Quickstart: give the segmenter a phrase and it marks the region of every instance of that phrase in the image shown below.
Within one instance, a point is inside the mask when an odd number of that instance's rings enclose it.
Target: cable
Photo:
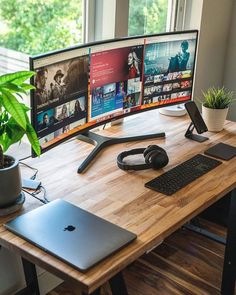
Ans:
[[[34,180],[35,179],[37,175],[39,170],[38,169],[31,166],[27,164],[20,161],[19,160],[19,164],[24,166],[30,169],[35,171],[35,174],[34,172],[33,176],[30,177],[30,179]]]
[[[29,158],[31,158],[31,155],[20,159],[19,158],[19,162],[20,162]]]
[[[47,197],[46,194],[47,194],[46,189],[45,187],[40,184],[40,185],[35,191],[31,192],[27,190],[22,188],[23,191],[35,198],[41,202],[45,204],[50,202]],[[38,169],[31,166],[27,164],[20,161],[19,160],[19,164],[24,166],[36,172],[30,177],[30,179],[35,180],[37,175],[39,171]],[[42,197],[41,198],[37,196],[41,193],[43,193]]]
[[[34,194],[29,192],[30,191],[28,191],[24,189],[22,189],[24,192],[35,198],[41,202],[45,204],[46,204],[46,201],[39,198]]]
[[[48,200],[47,196],[47,192],[45,187],[41,185],[40,185],[39,189],[40,189],[42,193],[43,190],[43,199],[48,203],[51,201],[49,200]]]
[[[23,191],[36,199],[45,204],[46,204],[50,202],[46,196],[46,191],[45,187],[41,186],[40,186],[38,190],[37,188],[37,190],[33,192],[29,192],[28,190],[24,189],[22,189]],[[43,194],[42,198],[41,198],[37,196],[41,193],[43,192]]]

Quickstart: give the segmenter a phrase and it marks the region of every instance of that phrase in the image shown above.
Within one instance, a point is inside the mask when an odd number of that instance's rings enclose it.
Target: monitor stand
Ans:
[[[179,104],[181,105],[177,105],[165,107],[159,109],[159,113],[164,114],[162,115],[177,117],[184,116],[187,112],[183,104]]]
[[[118,137],[120,138],[109,137],[103,136],[90,131],[87,132],[78,136],[77,139],[78,139],[91,144],[95,146],[95,147],[85,160],[81,164],[78,169],[78,173],[82,173],[101,150],[106,147],[111,145],[116,144],[133,141],[138,141],[148,139],[158,138],[162,138],[165,137],[165,133],[157,133],[144,135],[128,137]]]

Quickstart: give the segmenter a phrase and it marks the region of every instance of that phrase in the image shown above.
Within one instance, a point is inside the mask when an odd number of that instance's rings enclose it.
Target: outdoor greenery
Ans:
[[[31,55],[43,53],[49,51],[63,48],[83,42],[82,41],[82,0],[0,0],[0,47],[12,49]],[[166,22],[167,16],[168,0],[130,0],[129,17],[129,35],[136,35],[163,32],[166,30]]]
[[[233,92],[226,89],[225,87],[219,88],[212,87],[207,90],[207,92],[203,92],[204,99],[203,104],[205,107],[213,109],[223,109],[228,108],[231,103],[235,100],[234,98],[234,94]]]
[[[130,36],[146,34],[158,33],[166,31],[166,25],[168,5],[168,0],[130,0],[129,13],[129,34]]]
[[[34,86],[24,82],[36,73],[28,71],[21,71],[14,73],[0,76],[0,169],[4,167],[4,158],[3,153],[6,152],[11,145],[20,141],[25,133],[36,154],[40,156],[40,147],[38,139],[34,129],[30,123],[27,113],[30,109],[23,103],[20,102],[16,96],[16,95],[20,96],[19,99],[21,99],[21,94],[26,94],[27,90],[34,89]]]
[[[81,37],[82,27],[82,0],[0,0],[0,46],[3,47],[12,49],[32,55],[46,52],[52,50],[58,49],[77,44],[82,41]]]

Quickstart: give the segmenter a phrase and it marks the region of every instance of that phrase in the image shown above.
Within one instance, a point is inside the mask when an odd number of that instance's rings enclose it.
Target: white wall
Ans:
[[[197,65],[195,76],[195,84],[194,99],[202,98],[202,90],[204,91],[212,86],[221,87],[223,84],[224,80],[226,56],[228,41],[228,37],[230,28],[232,13],[232,9],[234,0],[192,0],[188,2],[188,11],[190,11],[190,15],[185,22],[185,29],[200,29]],[[230,116],[230,119],[236,121],[235,117]],[[236,36],[236,28],[234,33]]]
[[[21,262],[20,257],[2,247],[0,247],[0,266],[1,264],[0,271],[0,293],[1,295],[5,295],[14,294],[16,290],[22,288],[24,285],[24,280]]]
[[[229,89],[235,92],[235,99],[236,97],[236,1],[232,1],[234,2],[232,10],[232,16],[230,29],[228,41],[228,45],[225,62],[224,80],[223,84]],[[235,102],[230,109],[229,118],[235,121],[236,121],[236,102]]]
[[[24,276],[23,269],[20,256],[8,250],[3,247],[0,247],[0,295],[13,295],[19,290],[23,289],[25,286],[25,281]],[[38,280],[40,292],[41,295],[45,295],[61,283],[62,283],[62,280],[51,274],[38,267],[36,268],[37,272]]]

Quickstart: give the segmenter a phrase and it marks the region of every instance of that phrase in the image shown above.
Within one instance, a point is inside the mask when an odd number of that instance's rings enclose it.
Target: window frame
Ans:
[[[86,43],[100,40],[111,39],[119,37],[124,37],[128,36],[129,5],[129,0],[83,0],[83,43]],[[179,31],[184,29],[185,20],[186,16],[186,0],[168,0],[168,6],[167,19],[166,32],[175,31]],[[109,18],[104,16],[109,14]]]

